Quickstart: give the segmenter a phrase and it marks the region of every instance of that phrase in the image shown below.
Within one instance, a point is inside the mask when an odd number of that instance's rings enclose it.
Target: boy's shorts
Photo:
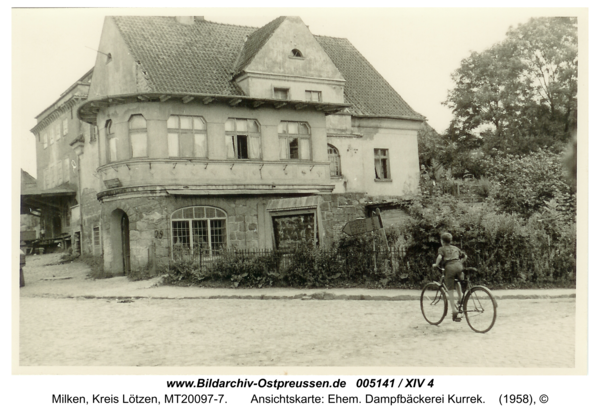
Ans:
[[[450,262],[445,265],[445,274],[444,279],[447,289],[451,290],[455,289],[455,279],[463,280],[463,264],[458,260]]]

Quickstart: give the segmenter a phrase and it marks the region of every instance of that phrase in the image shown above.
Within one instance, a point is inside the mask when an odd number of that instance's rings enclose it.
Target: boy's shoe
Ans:
[[[460,314],[458,312],[457,313],[453,313],[452,318],[454,322],[459,322],[463,319],[459,316]]]

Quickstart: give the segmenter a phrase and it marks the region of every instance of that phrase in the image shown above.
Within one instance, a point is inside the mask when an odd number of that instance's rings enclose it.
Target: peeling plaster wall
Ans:
[[[210,105],[174,102],[156,103],[118,104],[99,113],[98,120],[100,135],[99,143],[100,175],[102,180],[118,178],[124,186],[143,185],[235,184],[329,184],[329,173],[325,117],[322,112],[264,108],[255,109],[243,108],[232,108],[227,105],[216,104]],[[167,120],[170,115],[189,115],[202,116],[207,123],[208,159],[194,159],[168,158],[167,133]],[[257,119],[261,126],[261,146],[262,160],[248,160],[228,159],[225,141],[225,122],[230,118],[240,118]],[[279,155],[279,143],[278,126],[281,121],[303,121],[309,123],[311,130],[311,160],[280,160]],[[146,118],[148,139],[148,157],[132,159],[129,138],[128,119],[135,114],[141,114]],[[119,161],[132,161],[126,166],[121,164],[117,167],[104,167],[107,163],[107,149],[105,125],[107,119],[111,119],[117,140],[117,149]]]
[[[339,149],[343,179],[331,179],[336,185],[334,193],[365,193],[371,196],[410,196],[418,191],[419,174],[417,135],[421,122],[386,119],[375,119],[353,118],[351,131],[348,131],[347,119],[333,117],[332,122],[328,122],[328,142]],[[379,181],[375,179],[374,162],[374,149],[388,149],[391,181]]]

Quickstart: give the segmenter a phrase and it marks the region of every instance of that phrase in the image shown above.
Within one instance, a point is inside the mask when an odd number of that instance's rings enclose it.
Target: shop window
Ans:
[[[226,133],[225,138],[227,149],[227,157],[230,159],[261,159],[261,144],[260,125],[255,119],[239,119],[229,118],[226,122],[225,127]]]
[[[305,100],[307,101],[318,102],[322,102],[322,95],[321,91],[312,91],[306,90],[305,93]]]
[[[300,211],[296,212],[289,212],[271,213],[273,217],[273,227],[276,249],[288,250],[297,248],[301,246],[312,246],[318,244],[318,236],[316,216],[315,211]]]
[[[388,149],[374,149],[375,167],[375,178],[379,180],[387,180],[391,179],[390,172],[389,157],[389,153]]]
[[[330,144],[328,144],[328,157],[330,164],[330,175],[333,177],[337,177],[341,176],[341,160],[339,152],[337,148]]]
[[[307,123],[303,122],[298,122],[284,121],[279,124],[278,130],[280,146],[280,159],[285,160],[310,160],[310,129]]]
[[[168,132],[168,153],[169,157],[191,158],[207,158],[207,139],[206,122],[202,117],[194,116],[185,116],[173,115],[168,118],[167,124]]]
[[[136,114],[131,116],[129,120],[129,135],[131,147],[132,158],[148,157],[147,129],[145,119],[141,114]]]
[[[227,218],[226,214],[223,210],[213,207],[195,206],[181,209],[174,212],[171,217],[172,241],[172,250],[174,259],[182,259],[188,257],[198,257],[201,255],[211,257],[218,255],[227,248],[227,235],[226,226]]]

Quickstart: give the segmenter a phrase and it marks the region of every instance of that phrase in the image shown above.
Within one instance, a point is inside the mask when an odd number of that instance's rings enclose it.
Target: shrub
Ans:
[[[564,154],[556,154],[547,149],[541,149],[535,152],[525,155],[518,155],[502,154],[486,161],[489,180],[497,184],[492,192],[492,196],[500,210],[509,213],[516,213],[526,218],[537,212],[541,212],[551,200],[557,200],[556,210],[567,218],[574,219],[576,207],[574,190],[564,168],[563,160]]]
[[[477,267],[483,282],[496,287],[509,287],[525,285],[529,283],[562,284],[573,284],[575,279],[575,228],[556,208],[556,202],[549,202],[546,209],[526,219],[515,213],[499,213],[492,204],[486,203],[475,206],[468,206],[449,196],[431,198],[426,204],[416,203],[411,210],[411,217],[401,229],[407,240],[406,260],[410,265],[412,280],[418,282],[433,277],[430,267],[435,260],[440,243],[439,236],[441,232],[448,231],[453,235],[454,244],[466,252],[469,257],[468,266]]]

